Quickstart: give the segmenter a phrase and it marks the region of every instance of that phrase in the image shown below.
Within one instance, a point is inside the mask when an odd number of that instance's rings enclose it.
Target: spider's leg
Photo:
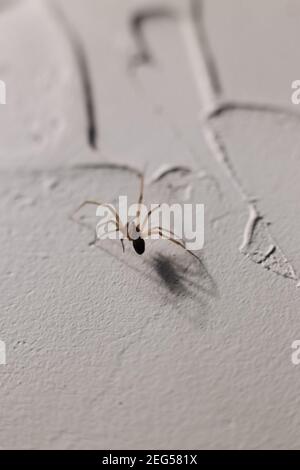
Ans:
[[[141,174],[140,177],[141,181],[140,186],[140,193],[138,201],[138,207],[136,215],[137,222],[137,226],[141,225],[140,224],[140,223],[141,205],[143,201],[144,187],[144,174]]]
[[[92,246],[96,245],[98,238],[96,232],[94,238],[91,242],[90,241],[88,245],[91,246]]]
[[[109,232],[105,233],[105,235],[107,235],[111,233],[115,233],[115,232],[119,231],[122,233],[123,233],[121,229],[117,226],[117,222],[115,220],[111,220],[107,222],[113,222],[116,224],[116,229],[113,230]],[[102,237],[99,237],[97,233],[96,232],[95,238],[89,245],[91,246],[95,244],[98,240],[102,240]],[[125,253],[125,249],[124,240],[122,237],[120,240],[122,247],[123,253]],[[106,222],[102,224],[100,225],[104,225]]]
[[[89,205],[93,205],[105,207],[109,209],[112,214],[116,217],[116,220],[120,226],[120,218],[118,213],[110,204],[106,204],[102,203],[92,200],[86,200],[77,208],[71,216],[71,220],[75,220],[74,217],[84,206]]]
[[[99,239],[101,239],[101,236],[99,236],[99,229],[107,224],[112,223],[113,223],[116,225],[116,229],[114,230],[119,230],[117,223],[115,219],[110,219],[107,221],[103,221],[105,222],[99,223],[96,227],[95,236],[93,240],[89,243],[89,247],[90,246],[94,245],[97,241]]]
[[[120,226],[115,218],[114,219],[110,218],[111,219],[105,220],[105,221],[98,224],[97,225],[97,229],[102,227],[111,223],[114,223],[118,229],[118,230],[122,231]]]
[[[111,219],[99,225],[98,224],[98,228],[106,224],[106,223],[113,222],[116,224],[116,228],[113,232],[118,231],[122,233],[124,238],[126,238],[126,230],[124,226],[122,224],[118,213],[111,205],[107,204],[100,203],[97,201],[87,200],[82,203],[74,212],[71,217],[71,220],[78,222],[74,217],[76,213],[78,213],[80,209],[87,205],[95,205],[100,206],[107,207],[114,216],[115,220]],[[89,244],[90,246],[95,244],[99,238],[97,232],[95,235],[95,239]],[[123,252],[125,252],[124,242],[122,238],[121,240],[122,248],[123,248]]]
[[[117,226],[116,229],[110,231],[105,233],[104,235],[106,235],[106,236],[111,234],[114,233],[118,232],[119,230],[119,229]],[[102,237],[97,237],[98,240],[102,240],[105,239],[101,236]]]
[[[171,237],[172,237],[176,239],[181,240],[182,244],[184,244],[183,240],[176,234],[173,232],[169,230],[159,226],[157,227],[150,227],[148,231],[146,232],[142,232],[143,236],[149,236],[152,234],[159,234],[158,231],[166,232],[162,235],[166,237],[164,238]]]
[[[97,206],[106,207],[114,216],[116,220],[116,224],[118,228],[122,233],[125,238],[126,238],[127,234],[126,230],[122,223],[118,212],[114,207],[109,204],[100,203],[100,202],[92,200],[87,200],[82,203],[74,212],[71,217],[72,220],[76,221],[76,219],[74,219],[75,214],[79,212],[80,209],[87,205],[95,205]]]
[[[101,228],[101,227],[106,225],[107,224],[111,223],[115,223],[116,226],[118,226],[117,221],[114,219],[110,219],[101,223],[97,224],[97,228]]]
[[[111,232],[107,232],[109,233],[113,233],[115,231],[120,231],[123,235],[124,238],[125,236],[124,230],[120,226],[116,220],[111,219],[109,220],[104,222],[98,225],[97,224],[97,229],[106,224],[111,223],[115,223],[116,227],[116,229]],[[122,246],[123,252],[124,253],[125,253],[125,249],[124,240],[122,237],[120,240]],[[99,239],[101,239],[102,238],[97,236],[99,235],[96,232],[96,240]]]
[[[201,263],[201,261],[199,257],[193,252],[187,249],[183,241],[173,238],[176,235],[169,231],[160,227],[155,227],[148,232],[148,235],[155,234],[159,234],[161,238],[168,240],[184,249]],[[169,236],[167,233],[163,233],[163,231],[169,233]]]
[[[159,205],[149,211],[143,222],[141,226],[141,231],[142,233],[144,229],[147,222],[150,218],[150,217],[153,213],[159,209],[160,209],[161,205],[159,203]]]

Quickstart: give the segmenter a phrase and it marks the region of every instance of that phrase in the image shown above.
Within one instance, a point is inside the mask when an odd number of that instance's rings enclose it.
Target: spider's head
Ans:
[[[130,240],[134,241],[140,238],[140,229],[138,225],[137,227],[134,221],[130,221],[132,222],[129,222],[127,228],[128,236]]]

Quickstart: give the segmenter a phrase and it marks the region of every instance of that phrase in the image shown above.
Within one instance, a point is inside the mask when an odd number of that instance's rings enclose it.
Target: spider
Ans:
[[[143,255],[145,251],[145,238],[146,238],[152,235],[158,235],[160,238],[168,240],[187,251],[190,254],[199,261],[201,260],[191,251],[186,248],[184,241],[179,239],[173,232],[160,226],[147,229],[146,228],[147,223],[153,213],[161,207],[159,205],[149,211],[141,224],[141,207],[143,202],[144,190],[144,175],[140,173],[140,190],[136,215],[132,221],[130,221],[124,226],[121,221],[117,210],[110,205],[93,200],[86,200],[76,209],[72,216],[73,221],[76,213],[78,213],[84,206],[89,205],[101,206],[108,208],[114,217],[115,218],[108,221],[114,223],[116,227],[115,229],[106,233],[108,234],[117,232],[121,232],[124,238],[127,238],[132,244],[135,251],[138,255]],[[123,252],[125,252],[124,239],[120,239],[122,246]],[[98,225],[99,228],[107,223],[107,220],[102,224]],[[97,235],[95,241],[98,239]]]

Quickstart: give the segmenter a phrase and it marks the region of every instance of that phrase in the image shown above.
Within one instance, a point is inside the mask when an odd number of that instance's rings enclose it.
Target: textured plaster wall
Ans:
[[[60,1],[22,0],[0,3],[0,78],[7,84],[7,105],[0,105],[0,339],[6,342],[7,364],[0,366],[0,447],[5,448],[298,448],[300,443],[300,370],[291,363],[291,343],[300,336],[298,274],[300,270],[299,237],[300,118],[296,107],[290,104],[291,82],[300,76],[297,52],[300,16],[299,1],[183,0],[66,0]],[[124,256],[118,243],[107,241],[89,247],[94,232],[69,220],[72,211],[87,197],[112,202],[122,193],[135,202],[139,191],[137,171],[147,168],[146,202],[201,202],[205,204],[205,241],[201,265],[182,250],[166,242],[150,241],[145,256],[140,259],[127,244]]]

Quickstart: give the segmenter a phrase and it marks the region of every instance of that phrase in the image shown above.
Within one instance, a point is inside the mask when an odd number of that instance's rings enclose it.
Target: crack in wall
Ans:
[[[82,88],[86,114],[86,132],[88,145],[94,150],[98,150],[98,134],[97,115],[96,111],[92,81],[87,57],[83,43],[80,37],[75,29],[68,20],[61,9],[56,3],[48,1],[48,5],[54,16],[57,22],[61,27],[69,42],[78,71]]]
[[[224,103],[220,102],[221,86],[218,82],[217,68],[209,45],[209,41],[204,28],[203,3],[198,0],[191,0],[192,12],[198,20],[194,20],[202,54],[207,58],[204,62],[209,65],[207,68],[207,75],[211,83],[210,92],[210,111],[208,106],[204,107],[203,118],[203,131],[207,144],[218,163],[222,165],[227,175],[239,193],[242,199],[248,204],[249,218],[244,229],[244,239],[239,251],[248,257],[254,262],[273,272],[282,276],[294,280],[298,280],[293,267],[287,259],[281,249],[275,244],[273,239],[262,216],[259,212],[255,203],[251,199],[244,188],[243,184],[236,172],[225,146],[217,132],[213,128],[209,121],[210,117],[228,109],[238,109],[243,106],[244,109],[253,110],[259,110],[263,112],[286,112],[277,107],[265,104],[259,106],[254,104]],[[200,98],[203,99],[208,90],[207,80],[204,81],[204,86],[201,79],[197,78],[196,82],[198,91],[200,88]],[[190,48],[190,41],[187,41],[188,48]],[[268,248],[264,248],[267,242]]]
[[[138,10],[133,13],[129,19],[129,28],[134,39],[137,47],[137,52],[129,62],[129,66],[133,68],[138,67],[142,65],[149,64],[153,64],[155,60],[150,47],[146,39],[144,32],[144,23],[152,20],[163,19],[172,19],[176,18],[174,11],[168,8],[161,6],[157,6],[150,8],[143,8],[142,10]]]
[[[222,92],[221,85],[214,59],[208,42],[203,19],[203,8],[202,1],[196,0],[190,0],[190,11],[185,15],[180,15],[174,10],[164,7],[144,8],[133,13],[129,20],[129,28],[136,44],[137,53],[129,62],[130,67],[133,68],[143,65],[149,65],[154,64],[155,60],[145,36],[144,31],[145,22],[162,19],[177,21],[186,47],[195,81],[201,100],[201,105],[207,113],[212,112],[215,108],[215,103],[216,99]]]
[[[240,252],[244,254],[246,250],[251,242],[255,228],[257,225],[259,220],[261,220],[261,217],[256,210],[254,206],[250,206],[249,209],[249,216],[248,221],[245,227],[243,241],[240,247]]]
[[[245,227],[242,245],[240,247],[240,252],[257,264],[262,265],[265,269],[270,270],[286,278],[297,281],[298,279],[293,268],[278,245],[274,241],[268,230],[263,218],[258,212],[255,206],[250,204],[249,207],[249,217]]]
[[[207,115],[207,118],[221,117],[223,113],[229,112],[240,111],[245,111],[262,113],[266,113],[275,114],[292,117],[300,121],[300,116],[298,112],[295,112],[290,109],[281,107],[276,105],[262,103],[258,103],[240,102],[228,101],[222,100],[215,108],[212,112]]]
[[[212,154],[219,164],[223,166],[225,172],[242,199],[248,207],[249,217],[244,230],[243,241],[240,247],[240,252],[252,261],[281,276],[293,280],[299,280],[292,265],[288,260],[284,253],[274,240],[264,220],[264,218],[260,213],[255,202],[249,197],[237,175],[224,145],[219,136],[207,119],[203,124],[203,133]],[[270,250],[270,246],[275,247]]]
[[[247,206],[249,213],[249,217],[244,230],[244,236],[240,252],[264,268],[289,279],[298,280],[293,267],[273,239],[263,217],[259,212],[255,200],[248,195],[241,180],[238,176],[224,144],[211,123],[211,119],[229,110],[241,109],[284,114],[290,112],[273,105],[249,103],[225,103],[222,99],[222,88],[215,61],[210,47],[208,35],[205,30],[203,6],[203,0],[190,0],[190,13],[187,17],[179,16],[172,12],[162,9],[155,10],[155,14],[150,14],[144,10],[138,12],[132,17],[130,25],[131,31],[135,39],[140,60],[133,62],[135,66],[145,63],[153,62],[153,56],[144,36],[143,29],[145,21],[155,18],[166,17],[177,20],[182,34],[201,105],[201,126],[206,142],[211,153],[222,168],[244,202]]]
[[[203,0],[190,0],[190,17],[188,23],[191,24],[191,19],[195,30],[188,41],[187,29],[185,32],[186,45],[188,46],[192,58],[201,62],[202,75],[194,75],[197,82],[199,81],[198,88],[200,91],[202,98],[202,103],[206,102],[206,96],[209,95],[210,99],[206,110],[214,109],[216,102],[222,94],[222,86],[215,60],[206,31],[204,19],[204,7]],[[198,45],[198,54],[192,52]]]
[[[183,166],[177,166],[166,164],[164,164],[158,168],[154,173],[149,180],[149,184],[157,183],[170,174],[175,173],[190,174],[192,170],[190,168]]]

